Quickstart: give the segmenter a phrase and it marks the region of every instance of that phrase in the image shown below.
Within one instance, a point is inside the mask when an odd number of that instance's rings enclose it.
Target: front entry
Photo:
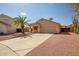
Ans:
[[[33,28],[33,32],[39,32],[39,30],[38,26],[34,26]]]

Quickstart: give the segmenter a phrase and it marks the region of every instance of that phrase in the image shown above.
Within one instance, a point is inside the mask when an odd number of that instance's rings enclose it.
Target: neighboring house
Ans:
[[[60,24],[55,22],[51,20],[43,19],[44,18],[41,19],[36,22],[31,24],[31,31],[33,32],[46,33],[60,33],[61,31],[61,25]]]
[[[12,26],[12,18],[6,15],[2,14],[0,16],[0,33],[9,34],[7,33],[12,33],[16,32],[16,28],[13,24]]]

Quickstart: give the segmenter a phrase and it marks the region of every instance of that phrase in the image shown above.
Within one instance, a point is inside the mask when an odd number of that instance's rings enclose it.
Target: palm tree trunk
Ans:
[[[25,34],[24,30],[24,26],[21,26],[22,34]]]

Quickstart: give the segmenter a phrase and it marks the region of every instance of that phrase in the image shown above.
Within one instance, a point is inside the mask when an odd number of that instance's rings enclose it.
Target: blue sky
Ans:
[[[33,3],[19,4],[21,3],[17,4],[13,4],[12,3],[8,4],[0,4],[0,13],[3,13],[12,17],[16,17],[17,16],[22,14],[20,13],[26,13],[27,15],[27,19],[30,19],[32,23],[33,22],[34,22],[40,19],[41,18],[48,18],[46,19],[52,18],[55,20],[52,20],[61,24],[68,25],[66,24],[71,24],[72,20],[72,16],[73,17],[75,13],[71,5],[69,4],[64,3],[62,4],[63,3],[57,4],[59,3],[55,4],[57,3],[48,3],[50,4],[46,3]]]

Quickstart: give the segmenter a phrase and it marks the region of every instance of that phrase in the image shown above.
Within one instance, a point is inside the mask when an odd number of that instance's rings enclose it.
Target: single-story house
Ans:
[[[34,23],[30,24],[31,28],[32,33],[33,32],[42,33],[60,33],[61,31],[61,25],[60,24],[55,22],[51,20],[48,20],[43,18],[39,20]]]
[[[29,28],[29,25],[27,28],[27,24],[25,27],[25,31],[29,31],[36,33],[59,33],[63,31],[67,31],[68,30],[69,31],[70,30],[68,26],[64,28],[64,26],[60,26],[62,25],[50,19],[46,19],[42,18],[40,19],[34,23],[31,23]],[[21,32],[21,28],[16,26],[12,24],[12,19],[14,19],[9,16],[2,14],[0,14],[0,33],[8,34],[9,33],[14,33],[18,31],[19,32]],[[65,30],[65,28],[66,28],[66,29]],[[31,30],[29,30],[29,29],[30,29]]]
[[[12,18],[6,15],[2,14],[0,14],[0,33],[9,34],[7,33],[12,33],[16,32],[16,28],[12,23]]]

